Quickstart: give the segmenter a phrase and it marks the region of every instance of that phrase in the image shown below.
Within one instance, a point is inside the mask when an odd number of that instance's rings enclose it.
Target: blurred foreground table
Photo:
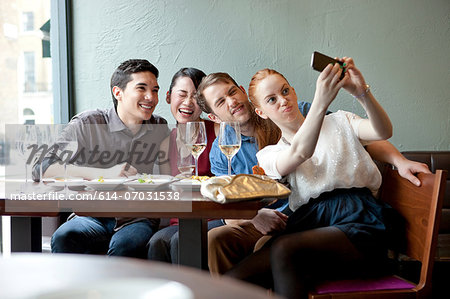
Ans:
[[[251,298],[281,298],[268,293],[265,289],[240,281],[225,277],[216,278],[210,276],[208,272],[186,267],[129,258],[71,254],[16,253],[8,258],[0,258],[0,298],[76,298],[73,296],[82,296],[86,298],[105,298],[102,292],[107,285],[115,290],[115,294],[109,298],[139,298],[161,298],[222,298],[226,299]],[[148,282],[148,289],[145,296],[136,292],[144,287]],[[165,280],[165,285],[160,285],[158,290],[153,283],[158,280]],[[183,285],[174,284],[169,282],[177,282]],[[93,295],[89,297],[88,293]]]

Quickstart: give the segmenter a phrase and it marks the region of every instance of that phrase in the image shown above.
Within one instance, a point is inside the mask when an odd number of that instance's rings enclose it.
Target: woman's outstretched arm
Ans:
[[[353,59],[351,58],[344,57],[341,61],[345,62],[346,68],[346,72],[349,77],[345,83],[343,88],[350,92],[360,103],[363,107],[368,115],[368,119],[362,120],[358,128],[358,138],[365,140],[385,140],[391,138],[393,130],[391,122],[387,114],[372,94],[369,87],[366,83],[362,73],[355,67]]]

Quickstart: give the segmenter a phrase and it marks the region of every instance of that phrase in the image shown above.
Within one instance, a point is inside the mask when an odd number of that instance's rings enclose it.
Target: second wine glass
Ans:
[[[33,146],[36,146],[37,141],[36,128],[34,125],[20,125],[17,129],[15,140],[16,149],[18,150],[19,154],[24,161],[25,171],[25,183],[21,186],[21,191],[25,193],[29,191],[30,187],[28,184],[28,164],[33,165],[37,154],[32,157],[30,156],[33,151]]]
[[[195,160],[195,175],[198,176],[198,158],[205,149],[207,144],[207,140],[206,131],[205,125],[203,121],[197,122],[188,122],[186,125],[186,137],[185,141],[187,146],[191,152]]]
[[[228,161],[228,175],[231,175],[231,160],[234,155],[238,152],[241,146],[241,139],[240,126],[238,122],[221,122],[220,125],[219,139],[218,140],[219,147],[223,154],[227,157]]]

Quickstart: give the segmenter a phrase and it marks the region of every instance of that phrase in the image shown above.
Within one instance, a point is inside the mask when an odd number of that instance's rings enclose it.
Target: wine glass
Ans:
[[[57,130],[59,131],[58,137],[56,142],[58,147],[57,153],[62,162],[64,166],[64,193],[68,195],[68,191],[67,180],[68,182],[67,166],[72,160],[75,156],[78,148],[77,136],[71,129],[69,126],[64,126],[60,125],[62,126],[57,126]]]
[[[186,145],[191,152],[195,160],[195,175],[198,176],[198,158],[205,149],[207,144],[207,139],[205,125],[201,120],[197,122],[188,122],[186,125]]]
[[[34,125],[23,125],[18,128],[16,133],[15,140],[15,145],[18,152],[21,157],[25,162],[25,183],[21,189],[25,192],[28,188],[28,164],[32,163],[33,157],[29,157],[33,150],[33,146],[37,146],[37,140],[36,129]],[[34,157],[38,156],[35,153]]]
[[[218,141],[219,147],[223,154],[227,157],[228,163],[228,175],[231,175],[231,160],[234,155],[238,152],[241,146],[241,139],[240,126],[238,122],[221,122],[220,125],[219,137]]]
[[[50,151],[54,141],[53,126],[51,125],[40,125],[37,128],[38,144],[41,149],[39,158],[38,163],[39,161],[39,184],[37,188],[37,192],[46,192],[52,189],[45,186],[43,182],[43,161],[45,157],[47,151]]]
[[[186,177],[191,177],[195,167],[195,162],[190,149],[186,147],[186,123],[178,123],[176,130],[177,130],[176,134],[177,162],[177,167],[179,171],[181,176]]]
[[[178,148],[177,166],[181,176],[184,177],[191,177],[194,170],[195,168],[196,170],[194,158],[190,151],[183,145],[183,146]]]

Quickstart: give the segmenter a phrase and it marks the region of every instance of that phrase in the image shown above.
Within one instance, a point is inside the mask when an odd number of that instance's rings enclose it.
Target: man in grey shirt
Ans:
[[[76,140],[77,147],[76,152],[71,158],[66,172],[70,176],[97,179],[104,177],[130,176],[139,173],[152,173],[155,160],[164,158],[158,154],[159,145],[169,132],[166,119],[152,114],[158,102],[158,87],[157,78],[159,73],[156,67],[146,60],[133,59],[123,62],[115,71],[111,79],[111,87],[114,109],[88,111],[78,114],[70,122],[56,142],[58,146],[42,162],[44,177],[60,176],[63,171],[61,148],[68,140]],[[52,252],[91,253],[98,253],[107,251],[108,255],[146,258],[146,244],[159,225],[159,219],[101,218],[75,216],[59,227],[52,237]],[[39,177],[39,166],[35,166],[33,173],[35,178]]]

